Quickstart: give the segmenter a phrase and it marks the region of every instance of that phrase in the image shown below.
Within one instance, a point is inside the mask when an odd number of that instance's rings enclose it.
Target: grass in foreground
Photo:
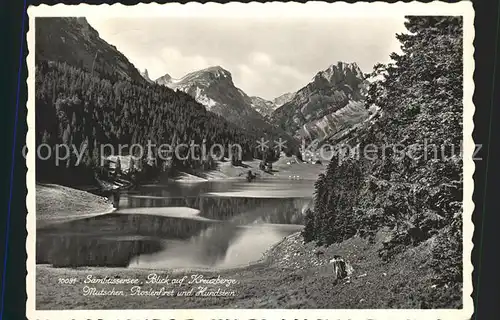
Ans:
[[[433,240],[428,241],[397,256],[389,263],[382,262],[376,252],[384,236],[381,232],[375,245],[358,238],[354,238],[337,245],[333,245],[324,250],[324,256],[317,258],[312,244],[303,244],[302,238],[298,233],[290,236],[267,252],[262,260],[248,267],[217,272],[196,272],[180,271],[174,275],[173,271],[102,268],[57,269],[46,265],[37,266],[36,304],[38,309],[91,309],[218,308],[330,308],[334,309],[351,308],[461,308],[461,292],[453,295],[446,291],[450,289],[432,287],[431,279],[433,274],[428,262]],[[83,296],[82,291],[84,278],[91,273],[95,277],[126,278],[146,279],[147,275],[153,272],[164,276],[168,275],[178,277],[184,275],[202,274],[206,278],[219,276],[238,280],[237,284],[229,288],[237,293],[232,297],[199,297],[194,296],[180,297],[116,296]],[[354,268],[354,273],[349,280],[336,281],[333,276],[332,268],[328,262],[335,254],[340,255],[349,261]],[[58,284],[58,278],[71,278],[77,278],[80,282],[74,285]],[[129,292],[131,285],[114,285],[115,289]],[[147,289],[151,286],[158,290],[162,285],[143,284],[142,288]],[[99,288],[111,289],[111,285],[94,285]],[[192,285],[186,285],[184,289],[189,289]],[[208,286],[214,290],[219,286]]]

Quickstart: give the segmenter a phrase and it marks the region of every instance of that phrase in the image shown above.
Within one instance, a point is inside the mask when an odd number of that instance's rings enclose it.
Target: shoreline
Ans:
[[[270,262],[271,257],[270,252],[281,245],[291,237],[300,235],[300,231],[298,231],[285,237],[273,245],[264,252],[261,257],[256,260],[240,266],[221,268],[168,268],[164,269],[156,268],[148,268],[140,267],[142,268],[119,267],[78,267],[74,268],[66,267],[54,267],[49,264],[36,264],[37,268],[60,270],[70,270],[77,271],[81,270],[94,271],[100,273],[110,271],[114,271],[130,273],[141,273],[145,274],[158,273],[158,272],[175,274],[182,273],[191,273],[195,272],[202,273],[216,273],[218,274],[235,272]]]
[[[383,262],[378,255],[378,249],[382,246],[386,235],[381,231],[373,243],[356,237],[320,250],[325,253],[320,256],[315,255],[318,249],[313,243],[304,244],[300,232],[294,232],[267,249],[259,259],[242,266],[224,269],[214,268],[197,268],[157,269],[113,267],[94,267],[60,268],[45,264],[35,264],[36,292],[36,308],[40,310],[82,309],[153,309],[268,308],[350,309],[354,308],[375,309],[402,308],[460,308],[463,303],[455,298],[446,300],[447,295],[441,293],[449,288],[436,288],[432,283],[433,271],[429,264],[428,258],[435,243],[434,237],[416,247],[412,247],[394,257],[393,261]],[[97,277],[145,279],[151,272],[163,276],[189,275],[197,274],[211,279],[218,276],[238,281],[232,288],[234,295],[217,297],[201,296],[155,297],[126,294],[122,296],[104,295],[85,295],[83,280],[90,274]],[[37,184],[37,230],[44,223],[107,213],[115,211],[111,203],[102,197],[83,191],[61,186]],[[353,266],[354,272],[349,280],[335,281],[330,259],[339,254]],[[96,290],[111,290],[126,291],[131,289],[123,285],[109,286],[97,285]],[[159,286],[141,285],[141,290],[161,290]],[[76,283],[71,285],[60,283],[60,279],[75,279]],[[68,211],[82,214],[66,215]],[[218,289],[208,285],[208,289]]]
[[[433,272],[428,262],[429,255],[435,242],[434,238],[399,254],[391,262],[383,262],[378,255],[378,250],[387,236],[381,231],[374,243],[356,237],[326,248],[320,248],[325,253],[320,256],[315,255],[318,249],[313,243],[304,243],[300,232],[294,232],[273,245],[257,260],[241,266],[229,268],[196,268],[156,269],[115,267],[93,267],[61,268],[46,264],[35,264],[35,292],[37,310],[82,309],[146,309],[271,308],[338,308],[342,309],[361,308],[419,308],[423,306],[441,308],[460,308],[463,301],[438,299],[441,291],[446,289],[435,288],[432,283]],[[99,278],[131,278],[144,280],[154,272],[161,277],[200,276],[208,279],[220,277],[235,280],[235,284],[230,287],[232,294],[225,296],[195,296],[155,297],[129,294],[131,288],[126,285],[86,285],[83,280],[90,275]],[[53,185],[41,193],[50,196],[44,204],[49,209],[53,195],[62,192],[65,197],[76,196],[70,203],[59,203],[56,213],[47,212],[37,219],[37,223],[65,219],[61,212],[71,206],[81,210],[89,208],[86,202],[79,203],[74,199],[86,200],[90,197],[101,201],[99,206],[91,208],[98,209],[103,207],[110,209],[111,204],[100,197],[83,191]],[[340,255],[354,267],[354,273],[349,280],[336,281],[329,261],[335,255]],[[142,284],[136,289],[147,292],[167,292],[165,286]],[[210,292],[225,289],[212,285],[196,287]],[[105,290],[122,292],[123,295],[98,295]],[[75,281],[71,285],[59,281]],[[179,289],[188,290],[193,288],[185,286]],[[86,295],[85,290],[97,293]],[[37,205],[41,199],[38,194]]]
[[[112,204],[107,198],[93,194],[89,192],[73,188],[55,184],[36,183],[36,224],[38,228],[54,223],[108,214],[116,210]]]
[[[66,268],[56,268],[46,265],[36,265],[36,301],[37,309],[50,310],[63,309],[158,309],[261,308],[294,308],[341,309],[364,308],[378,309],[399,308],[411,309],[429,305],[438,308],[460,308],[462,301],[440,301],[435,299],[435,295],[446,289],[433,288],[431,280],[433,272],[426,262],[429,250],[433,243],[433,239],[399,254],[390,262],[382,262],[378,256],[377,250],[386,235],[379,233],[375,244],[356,237],[323,249],[325,256],[315,257],[316,248],[312,243],[304,244],[299,231],[284,238],[266,251],[259,260],[244,266],[218,270],[172,269],[167,270],[153,269],[83,267],[74,269]],[[143,282],[151,273],[161,278],[171,278],[180,277],[212,279],[235,279],[235,284],[228,288],[215,285],[205,285],[208,291],[232,290],[236,293],[231,296],[206,297],[196,296],[182,296],[157,297],[126,294],[131,289],[131,285],[92,285],[98,290],[115,290],[124,292],[123,296],[105,295],[84,295],[82,291],[84,287],[83,280],[90,275],[94,278],[125,279],[138,279]],[[329,260],[336,254],[341,255],[353,266],[354,272],[349,279],[335,281]],[[139,284],[142,291],[158,292],[165,285],[159,284]],[[79,280],[77,284],[71,285],[56,284],[59,278]],[[181,286],[187,290],[193,286]]]
[[[219,161],[217,169],[203,171],[196,174],[184,172],[179,172],[179,176],[171,180],[182,183],[194,183],[218,181],[232,181],[241,179],[245,180],[246,173],[250,170],[257,175],[257,181],[265,179],[302,180],[317,180],[318,175],[326,168],[327,163],[321,164],[314,164],[298,160],[295,156],[286,157],[282,155],[278,160],[273,163],[273,169],[271,173],[263,171],[259,167],[260,160],[256,159],[249,161],[243,161],[241,166],[234,166],[228,161]]]

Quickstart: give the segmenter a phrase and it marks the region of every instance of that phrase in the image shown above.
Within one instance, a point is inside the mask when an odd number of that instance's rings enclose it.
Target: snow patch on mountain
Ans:
[[[202,88],[196,87],[196,92],[194,97],[196,101],[205,106],[208,111],[210,111],[217,103],[217,102],[203,94]]]

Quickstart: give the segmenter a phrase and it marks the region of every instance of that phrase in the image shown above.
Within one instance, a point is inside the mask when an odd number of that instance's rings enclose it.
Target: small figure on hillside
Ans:
[[[116,163],[115,164],[115,168],[114,172],[115,176],[120,176],[122,173],[121,162],[120,157],[117,157]]]
[[[324,251],[320,250],[317,250],[315,253],[316,257],[319,258],[320,256],[324,256]]]
[[[329,262],[333,264],[333,270],[337,280],[345,279],[351,275],[353,271],[353,269],[348,262],[347,262],[341,257],[337,255],[334,255],[333,259],[329,260],[331,261]]]
[[[116,190],[112,190],[110,196],[111,197],[109,197],[113,204],[113,206],[115,209],[119,209],[120,197],[120,193]]]

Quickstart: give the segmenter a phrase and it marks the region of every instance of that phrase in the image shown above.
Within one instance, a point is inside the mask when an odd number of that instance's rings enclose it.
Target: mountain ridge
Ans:
[[[285,93],[273,99],[272,101],[276,106],[277,108],[280,107],[291,100],[294,97],[295,93],[296,92],[287,92],[289,93]]]
[[[242,158],[246,159],[254,157],[256,136],[218,115],[208,111],[190,95],[147,82],[149,76],[146,70],[142,75],[125,56],[114,47],[99,37],[97,32],[84,19],[57,17],[37,20],[35,56],[36,140],[53,146],[61,142],[88,146],[80,164],[73,158],[67,160],[64,166],[58,166],[46,161],[37,162],[38,178],[72,185],[76,183],[94,184],[102,166],[99,145],[108,144],[122,152],[118,146],[136,144],[145,145],[152,141],[160,143],[188,143],[192,141],[199,144],[205,141],[208,148],[216,143],[241,146]],[[159,158],[154,152],[141,154],[137,162],[138,180],[175,169],[197,170],[201,168],[213,168],[213,159],[200,160],[186,156],[190,151],[183,149],[183,159],[173,158],[171,162]],[[229,151],[225,150],[224,156],[229,156]]]
[[[144,71],[140,73],[141,75],[148,83],[153,84],[154,82],[149,76],[148,70],[146,69],[144,69]]]
[[[168,74],[158,78],[154,81],[173,90],[182,91],[192,96],[197,101],[205,106],[208,110],[217,114],[245,129],[258,134],[280,136],[291,142],[295,140],[283,130],[268,122],[265,116],[259,112],[255,106],[257,103],[265,105],[267,100],[257,97],[252,98],[234,84],[232,74],[227,70],[218,65],[191,72],[178,79],[174,79]],[[272,103],[268,106],[272,109]]]
[[[37,17],[35,20],[35,35],[36,39],[35,48],[36,54],[35,59],[38,61],[42,60],[67,63],[92,73],[97,74],[104,78],[113,79],[123,79],[141,83],[146,82],[136,67],[115,46],[108,43],[100,37],[98,31],[92,27],[84,17],[75,18],[71,17],[60,17],[56,18],[48,17]]]
[[[317,138],[324,139],[333,134],[368,117],[368,112],[363,103],[368,84],[365,80],[365,75],[356,63],[347,63],[339,61],[324,70],[320,71],[312,78],[310,82],[300,89],[285,103],[271,114],[271,118],[284,130],[298,138],[313,139]]]
[[[251,104],[252,108],[261,114],[266,117],[270,116],[278,106],[272,101],[256,96],[252,96],[250,97],[251,101]]]

